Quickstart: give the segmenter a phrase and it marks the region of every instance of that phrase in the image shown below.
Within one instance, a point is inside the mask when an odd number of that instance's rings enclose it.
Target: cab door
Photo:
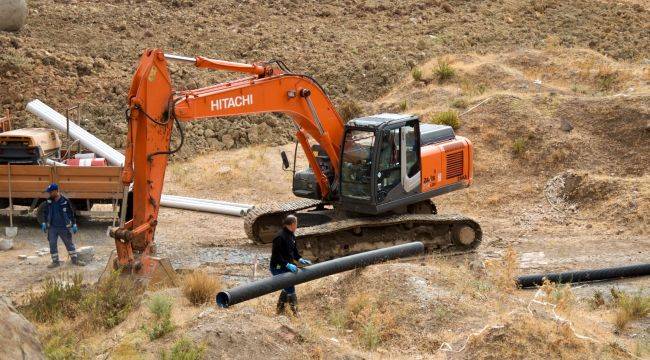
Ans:
[[[399,200],[405,196],[419,191],[420,185],[419,133],[418,121],[411,121],[400,125],[384,128],[380,133],[377,165],[376,184],[377,204],[384,204]]]

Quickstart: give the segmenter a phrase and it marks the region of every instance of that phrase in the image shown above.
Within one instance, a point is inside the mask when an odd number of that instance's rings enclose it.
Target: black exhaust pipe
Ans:
[[[628,266],[587,270],[556,273],[529,275],[525,275],[517,277],[517,283],[520,288],[528,288],[542,285],[544,280],[547,279],[551,282],[556,283],[572,283],[585,282],[623,278],[650,275],[650,263],[646,264],[640,264]]]
[[[405,244],[370,251],[343,257],[332,260],[319,263],[301,269],[296,273],[287,273],[263,279],[246,284],[218,293],[216,299],[218,306],[225,308],[238,303],[271,293],[287,287],[303,283],[342,272],[378,263],[411,256],[419,254],[424,251],[424,245],[420,242],[413,242]]]

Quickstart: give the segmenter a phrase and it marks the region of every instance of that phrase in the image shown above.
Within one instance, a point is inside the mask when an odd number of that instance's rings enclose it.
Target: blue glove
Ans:
[[[40,226],[41,229],[44,233],[47,232],[47,227],[46,223],[41,223]]]
[[[307,265],[312,265],[312,262],[306,259],[302,258],[300,258],[299,261],[300,264]]]
[[[296,273],[298,270],[297,266],[291,263],[287,263],[286,268],[293,273]]]
[[[75,224],[73,224],[71,228],[73,234],[76,234],[78,231],[78,226]]]

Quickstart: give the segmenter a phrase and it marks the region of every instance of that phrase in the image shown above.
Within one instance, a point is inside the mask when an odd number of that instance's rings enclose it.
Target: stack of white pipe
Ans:
[[[177,196],[166,195],[162,195],[160,206],[215,213],[238,216],[245,216],[253,207],[252,205],[232,203],[228,202]],[[88,132],[73,122],[69,122],[69,133],[72,138],[79,140],[82,145],[100,156],[105,158],[112,165],[119,166],[123,166],[125,161],[124,155]],[[56,111],[37,99],[30,101],[27,105],[27,110],[40,118],[57,130],[65,133],[67,126],[66,121],[66,117]]]

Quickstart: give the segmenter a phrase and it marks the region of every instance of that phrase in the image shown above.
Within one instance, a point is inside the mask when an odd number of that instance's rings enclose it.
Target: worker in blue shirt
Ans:
[[[75,215],[69,200],[60,194],[58,185],[55,183],[51,183],[44,192],[50,193],[43,211],[43,217],[44,221],[40,225],[43,232],[47,233],[52,261],[48,268],[55,268],[61,265],[58,253],[58,238],[61,238],[69,254],[72,264],[79,266],[85,266],[85,264],[79,259],[74,245],[72,241],[72,233],[76,233],[78,229],[75,219]]]

